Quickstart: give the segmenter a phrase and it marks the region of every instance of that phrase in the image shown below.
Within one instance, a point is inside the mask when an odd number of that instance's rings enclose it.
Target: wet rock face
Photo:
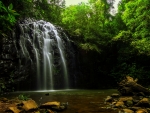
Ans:
[[[0,73],[1,77],[0,75],[0,83],[1,91],[7,91],[12,90],[13,86],[9,86],[13,83],[18,82],[16,81],[21,81],[23,79],[28,75],[28,71],[24,68],[26,67],[21,67],[19,64],[19,53],[18,55],[17,50],[14,44],[14,40],[15,41],[10,35],[10,37],[6,37],[1,39],[0,60],[0,71],[1,69]],[[10,87],[8,88],[5,87]]]
[[[6,38],[3,38],[0,52],[0,71],[1,69],[0,76],[1,74],[0,82],[4,83],[5,81],[5,85],[10,83],[14,84],[14,83],[18,84],[19,81],[22,85],[23,84],[27,84],[25,85],[27,89],[31,87],[34,89],[37,86],[34,83],[38,81],[34,79],[37,77],[37,55],[35,54],[38,54],[39,63],[41,64],[45,61],[41,60],[43,59],[43,46],[44,42],[41,36],[44,35],[45,29],[49,31],[46,35],[50,35],[50,40],[52,40],[51,47],[52,48],[50,52],[54,55],[54,60],[53,64],[55,77],[53,81],[56,82],[56,88],[60,88],[61,85],[62,87],[62,82],[64,82],[63,77],[61,73],[63,72],[62,69],[59,50],[57,46],[58,42],[54,36],[53,32],[51,32],[51,28],[48,26],[43,27],[44,23],[47,23],[44,21],[39,21],[40,25],[36,26],[38,25],[33,24],[35,20],[36,24],[36,20],[29,19],[25,19],[27,20],[19,21],[15,28],[10,37]],[[76,70],[75,69],[76,64],[75,63],[75,54],[74,49],[72,45],[73,43],[69,41],[69,40],[66,35],[60,27],[56,27],[61,38],[63,46],[63,50],[65,51],[65,55],[67,63],[68,71],[69,75],[68,78],[69,80],[70,78],[72,87],[75,86],[74,82],[75,76],[74,74]],[[36,28],[37,27],[42,31],[32,29],[32,28]],[[19,85],[21,88],[17,87],[20,89],[24,90],[25,89],[22,89],[24,86]],[[43,67],[43,65],[42,65],[38,67],[40,68],[39,69]],[[42,75],[43,73],[43,69],[40,73]],[[22,80],[26,80],[25,82],[21,82],[20,81],[24,81]],[[28,24],[27,26],[23,24]],[[35,48],[39,48],[35,50]]]

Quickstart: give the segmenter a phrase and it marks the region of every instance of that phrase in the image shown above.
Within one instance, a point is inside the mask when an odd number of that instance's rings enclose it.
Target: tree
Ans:
[[[150,6],[149,8],[150,4],[150,1],[148,0],[143,1],[141,0],[137,0],[135,1],[136,0],[128,2],[128,4],[126,4],[126,9],[123,16],[123,19],[126,24],[128,28],[133,33],[132,37],[133,35],[133,40],[131,44],[133,46],[140,52],[138,53],[150,54],[149,52],[150,50],[150,41],[149,43],[150,37],[150,32],[149,34],[150,29],[150,25],[149,21],[150,17]]]
[[[149,38],[150,40],[150,35],[149,33],[150,29],[149,25],[150,26],[149,20],[150,14],[149,8],[150,2],[149,0],[141,1],[143,0],[135,0],[129,1],[127,0],[123,0],[124,3],[126,1],[126,5],[125,3],[123,7],[123,3],[122,3],[120,8],[123,13],[122,14],[122,19],[127,27],[127,30],[131,32],[132,36],[127,39],[131,38],[129,39],[132,41],[130,42],[131,46],[133,46],[137,51],[138,49],[139,54],[144,54],[142,53],[149,55],[150,47]]]
[[[109,22],[111,21],[110,18],[111,16],[109,12],[110,8],[110,4],[105,0],[90,0],[89,3],[85,4],[86,3],[82,3],[78,5],[73,5],[69,7],[68,6],[62,14],[62,22],[66,29],[70,31],[69,32],[77,39],[74,39],[81,48],[87,51],[89,50],[93,50],[99,52],[102,50],[102,46],[106,46],[111,36],[109,26],[110,26]]]
[[[115,66],[113,67],[111,75],[117,78],[122,78],[120,77],[128,74],[134,77],[138,77],[141,80],[149,79],[149,69],[148,71],[149,64],[146,62],[150,60],[149,59],[150,43],[149,40],[150,34],[147,32],[150,30],[149,23],[149,18],[150,14],[149,9],[150,1],[146,0],[145,1],[139,0],[122,0],[119,5],[119,10],[117,14],[118,17],[119,15],[120,20],[123,20],[121,22],[124,27],[120,27],[123,29],[119,30],[119,33],[112,39],[112,43],[114,47],[115,45],[117,52],[117,62]]]
[[[38,19],[45,19],[43,20],[49,21],[56,24],[60,24],[61,23],[61,19],[60,15],[64,7],[65,1],[63,0],[47,0],[49,1],[45,0],[12,0],[14,1],[6,0],[2,0],[5,5],[7,5],[11,3],[13,4],[15,10],[20,14],[20,18],[24,19],[25,18],[32,18],[40,20]]]
[[[4,5],[2,1],[0,1],[0,15],[1,13],[0,18],[0,22],[1,20],[0,27],[0,37],[6,37],[7,35],[7,33],[10,29],[11,31],[12,26],[16,23],[16,16],[20,15],[14,10],[13,9],[13,4],[11,4],[7,7]]]

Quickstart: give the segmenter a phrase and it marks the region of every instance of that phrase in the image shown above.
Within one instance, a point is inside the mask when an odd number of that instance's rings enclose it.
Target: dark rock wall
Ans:
[[[27,19],[28,20],[19,21],[18,23],[14,29],[14,30],[8,38],[3,38],[2,43],[1,41],[0,68],[1,72],[0,73],[0,84],[4,84],[3,83],[8,87],[6,89],[10,90],[14,88],[16,89],[14,90],[34,90],[36,86],[36,80],[35,82],[36,74],[36,57],[33,51],[33,46],[26,38],[25,41],[26,45],[30,55],[30,58],[27,57],[22,54],[20,42],[20,35],[22,31],[21,30],[19,26],[20,23],[23,24],[29,20]],[[58,31],[61,36],[62,39],[65,46],[65,51],[66,51],[65,55],[67,60],[67,64],[69,76],[69,82],[70,88],[75,88],[76,84],[76,67],[77,65],[75,59],[76,61],[75,51],[74,49],[76,48],[73,42],[69,41],[69,40],[66,35],[60,27],[57,27]],[[61,85],[60,81],[61,79],[61,71],[55,75],[56,77],[54,81],[58,85],[55,87],[59,89]],[[55,52],[55,59],[56,59],[54,63],[55,67],[59,67],[60,69],[59,62],[57,56],[57,52]],[[29,34],[32,35],[32,31],[29,30]]]
[[[17,82],[21,81],[27,77],[29,73],[29,70],[25,69],[25,67],[19,65],[20,59],[19,54],[18,54],[16,46],[15,47],[16,40],[14,40],[12,36],[14,34],[12,34],[8,37],[2,38],[1,40],[0,63],[0,80],[1,90],[8,91],[14,90],[14,84],[19,83]],[[7,87],[4,87],[5,86]]]

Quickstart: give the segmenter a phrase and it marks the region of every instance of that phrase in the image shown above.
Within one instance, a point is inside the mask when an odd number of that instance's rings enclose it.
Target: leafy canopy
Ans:
[[[78,45],[83,49],[88,51],[89,50],[93,50],[99,52],[101,51],[100,45],[101,46],[107,45],[107,41],[108,41],[111,35],[111,34],[108,33],[112,30],[109,30],[110,23],[109,25],[110,20],[110,16],[111,16],[109,12],[110,4],[105,0],[90,0],[89,3],[81,3],[78,5],[73,5],[66,8],[62,14],[62,22],[64,27],[69,31],[72,36],[73,34],[73,40],[75,40]]]
[[[7,7],[4,5],[2,1],[0,1],[0,15],[1,13],[0,18],[0,35],[4,37],[6,37],[6,32],[9,32],[7,31],[12,29],[11,28],[16,22],[16,16],[20,15],[14,10],[13,9],[13,4],[9,4],[9,6]]]

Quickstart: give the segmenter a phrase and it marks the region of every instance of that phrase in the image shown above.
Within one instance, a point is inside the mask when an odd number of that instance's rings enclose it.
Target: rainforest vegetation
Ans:
[[[66,32],[70,40],[71,40],[76,44],[78,49],[77,54],[79,61],[79,66],[80,72],[79,74],[80,78],[78,82],[83,83],[78,85],[78,87],[83,88],[103,88],[112,86],[116,84],[123,76],[129,75],[135,78],[138,78],[141,83],[145,85],[149,85],[150,75],[150,16],[150,0],[120,0],[118,7],[118,11],[112,13],[113,7],[114,0],[91,0],[87,3],[81,3],[77,5],[65,6],[65,1],[59,0],[49,0],[49,2],[46,0],[1,0],[0,3],[0,40],[6,38],[10,35],[11,31],[18,20],[28,18],[42,19],[50,22],[54,24],[62,27]]]

